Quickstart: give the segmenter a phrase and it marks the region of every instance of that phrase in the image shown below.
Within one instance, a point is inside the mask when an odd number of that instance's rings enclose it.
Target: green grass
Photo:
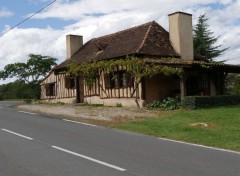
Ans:
[[[116,128],[124,130],[142,133],[158,137],[162,137],[177,140],[193,143],[216,147],[239,151],[240,151],[240,106],[232,106],[230,107],[224,107],[209,109],[204,109],[191,111],[183,110],[173,111],[170,115],[147,119],[118,125]],[[192,123],[206,123],[209,125],[207,127],[199,126],[191,126]]]

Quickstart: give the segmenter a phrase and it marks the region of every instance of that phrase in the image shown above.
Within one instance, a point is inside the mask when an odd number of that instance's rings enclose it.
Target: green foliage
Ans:
[[[0,79],[6,80],[4,79],[9,78],[11,78],[16,77],[19,81],[23,81],[28,84],[24,85],[26,88],[26,90],[20,91],[18,96],[30,98],[39,98],[40,96],[40,86],[39,81],[48,74],[51,69],[55,64],[56,66],[56,59],[48,56],[43,56],[39,55],[29,54],[29,58],[26,63],[19,63],[9,64],[4,67],[4,70],[0,71]],[[12,95],[12,98],[17,97],[14,95],[9,94],[11,95],[9,96],[4,95],[4,98],[10,98]],[[26,95],[28,96],[23,95],[21,95],[25,93],[28,93],[26,94],[32,93],[32,95]],[[20,88],[16,88],[14,84],[14,89],[20,90]],[[29,91],[29,93],[26,92]]]
[[[116,103],[116,107],[122,107],[122,103]]]
[[[43,56],[39,55],[29,54],[29,58],[26,63],[19,63],[9,64],[4,67],[4,70],[0,71],[0,78],[4,79],[8,78],[12,78],[15,77],[19,80],[24,80],[24,81],[29,83],[32,82],[36,82],[43,77],[45,77],[50,70],[51,70],[52,66],[56,65],[56,59],[48,56]]]
[[[161,108],[161,102],[157,100],[154,101],[148,104],[147,105],[148,108],[153,108],[154,109]]]
[[[210,29],[209,31],[209,27],[207,23],[208,19],[205,14],[201,15],[200,15],[198,19],[198,23],[194,26],[193,32],[193,36],[194,48],[196,54],[199,54],[205,57],[211,62],[213,61],[213,58],[217,57],[223,54],[228,48],[220,49],[221,47],[221,45],[216,45],[217,41],[218,41],[219,37],[217,37],[213,36],[213,33]]]
[[[63,102],[58,101],[57,103],[56,101],[56,105],[65,105],[65,103]]]
[[[233,105],[240,104],[240,95],[225,95],[221,96],[186,96],[182,101],[182,107],[185,109],[194,109],[205,108],[209,108],[218,106]]]
[[[91,86],[95,80],[98,74],[99,75],[101,71],[104,71],[108,73],[112,73],[116,71],[119,67],[122,67],[122,69],[129,73],[135,78],[135,82],[138,83],[140,82],[141,78],[146,77],[151,77],[157,74],[161,74],[169,76],[170,75],[181,75],[182,71],[180,68],[177,68],[164,66],[156,65],[158,64],[149,63],[147,59],[143,59],[137,58],[131,57],[133,58],[120,59],[114,60],[94,61],[80,64],[80,65],[75,62],[69,65],[69,73],[76,76],[83,75],[86,83],[89,86]]]
[[[54,102],[48,102],[40,100],[34,100],[33,99],[32,104],[36,104],[49,105],[56,106],[54,105],[61,106],[65,105],[65,103],[60,101]]]
[[[240,120],[239,116],[240,112],[240,106],[238,105],[236,106],[222,107],[207,109],[200,109],[192,111],[184,110],[161,112],[158,117],[142,119],[143,120],[137,120],[118,125],[116,128],[123,130],[137,132],[149,135],[171,139],[179,140],[192,143],[199,144],[216,147],[240,151],[240,144],[239,140],[240,132],[239,128]],[[208,125],[206,127],[202,126],[193,126],[190,124],[195,124],[197,123],[205,123]]]
[[[103,107],[105,105],[103,104],[92,104],[89,106],[96,107]]]
[[[182,103],[182,107],[185,109],[191,109],[189,110],[196,109],[197,108],[196,101],[196,97],[194,96],[188,96],[184,97],[184,98],[181,103]]]
[[[0,85],[0,97],[5,100],[8,99],[32,99],[37,98],[38,95],[36,95],[36,87],[35,87],[31,85],[31,86],[23,81],[21,81],[17,80],[17,81],[11,83]]]
[[[226,92],[229,94],[235,95],[240,94],[240,74],[228,74],[225,81]]]
[[[150,103],[146,106],[149,108],[160,108],[166,110],[172,110],[179,109],[180,105],[180,104],[177,98],[175,98],[167,97],[167,98],[162,101],[163,102],[159,101],[156,101],[156,100],[151,103]]]
[[[180,105],[180,104],[177,98],[166,97],[168,98],[164,100],[163,100],[162,104],[162,108],[165,110],[170,110],[179,109]]]

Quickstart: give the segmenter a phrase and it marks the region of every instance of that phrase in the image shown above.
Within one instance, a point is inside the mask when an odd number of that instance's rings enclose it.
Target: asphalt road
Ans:
[[[0,176],[100,176],[240,176],[240,153],[228,152],[164,140],[152,137],[110,129],[98,126],[93,126],[46,117],[36,114],[21,112],[10,107],[16,102],[0,102]]]

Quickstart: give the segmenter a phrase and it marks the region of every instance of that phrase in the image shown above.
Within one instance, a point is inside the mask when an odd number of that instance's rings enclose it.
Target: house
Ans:
[[[192,23],[192,15],[182,12],[176,12],[169,15],[169,32],[154,21],[118,32],[92,39],[83,45],[83,36],[69,35],[66,37],[67,49],[67,59],[53,69],[49,75],[41,82],[41,99],[47,101],[59,101],[67,103],[78,103],[101,104],[113,106],[120,102],[123,106],[143,106],[155,100],[161,100],[169,96],[178,96],[182,98],[185,96],[194,95],[216,96],[224,94],[224,81],[227,73],[240,73],[240,65],[234,65],[214,63],[208,63],[204,58],[194,55],[193,48]],[[85,82],[83,76],[71,77],[67,71],[69,64],[75,62],[78,64],[94,61],[110,60],[130,57],[133,56],[139,59],[148,58],[148,63],[175,68],[181,68],[183,72],[182,76],[166,76],[158,74],[152,77],[144,77],[137,86],[128,73],[122,68],[117,68],[113,75],[106,72],[99,72],[92,86],[88,86]]]

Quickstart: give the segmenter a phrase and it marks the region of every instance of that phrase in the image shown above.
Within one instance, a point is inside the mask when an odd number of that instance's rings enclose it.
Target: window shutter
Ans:
[[[71,88],[75,88],[76,86],[75,82],[75,78],[71,78],[70,84]]]
[[[51,96],[55,96],[55,92],[56,94],[55,89],[55,84],[51,84]]]
[[[130,73],[126,73],[125,76],[126,82],[126,86],[129,87],[133,87],[134,80],[131,74]]]
[[[71,80],[70,76],[65,76],[65,88],[69,88],[67,89],[71,88]]]
[[[115,88],[120,88],[120,76],[119,72],[118,72],[114,74],[115,86]]]
[[[111,88],[111,78],[110,74],[105,74],[104,77],[105,88],[107,89]]]
[[[45,86],[46,92],[46,96],[51,96],[51,93],[50,84],[46,84]]]
[[[46,96],[55,96],[56,95],[55,84],[56,83],[49,83],[45,85],[46,92]]]

